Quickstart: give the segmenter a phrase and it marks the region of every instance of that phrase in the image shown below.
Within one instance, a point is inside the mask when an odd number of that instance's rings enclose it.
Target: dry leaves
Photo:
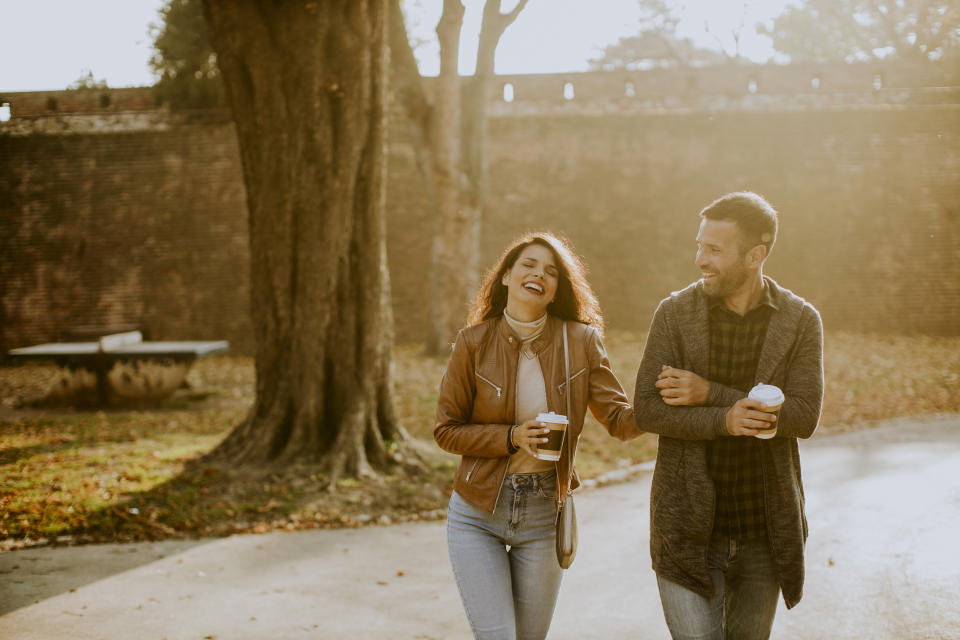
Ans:
[[[189,462],[212,447],[241,420],[253,401],[253,363],[249,357],[215,356],[199,360],[187,378],[189,386],[150,410],[75,411],[32,407],[53,375],[53,367],[36,364],[0,368],[0,538],[7,549],[34,541],[67,544],[90,541],[154,539],[175,536],[224,535],[236,532],[262,532],[276,529],[368,526],[417,519],[442,519],[456,460],[440,453],[425,477],[386,476],[374,484],[343,480],[334,494],[324,490],[325,479],[306,467],[274,472],[203,467]],[[960,338],[907,337],[828,332],[825,338],[826,392],[820,434],[865,427],[880,419],[960,412]],[[394,362],[394,400],[402,423],[412,435],[430,443],[437,390],[446,360],[425,357],[418,345],[397,347]],[[578,455],[578,468],[585,479],[653,458],[657,439],[649,435],[621,444],[591,421],[587,425]],[[605,340],[614,370],[631,396],[645,335],[611,330]]]

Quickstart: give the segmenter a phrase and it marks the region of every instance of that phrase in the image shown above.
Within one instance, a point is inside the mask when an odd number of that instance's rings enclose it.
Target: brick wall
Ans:
[[[6,348],[59,338],[73,326],[138,324],[149,329],[151,337],[163,339],[233,339],[243,344],[250,330],[246,276],[249,266],[245,218],[245,195],[239,172],[238,152],[232,124],[181,125],[175,132],[156,132],[0,137],[0,156],[5,160],[0,176],[0,201],[3,205],[0,272],[3,301],[3,340]]]
[[[488,259],[525,226],[546,227],[566,233],[591,265],[592,280],[612,326],[645,329],[658,299],[698,277],[693,262],[699,210],[717,196],[728,191],[750,189],[765,194],[781,213],[781,236],[767,265],[768,273],[816,304],[831,327],[880,331],[912,331],[958,334],[960,323],[960,108],[861,109],[818,111],[744,112],[500,119],[493,123],[490,212],[485,226],[484,247]]]
[[[134,88],[110,89],[87,88],[74,90],[19,92],[0,92],[0,104],[9,104],[13,116],[18,117],[51,115],[61,113],[103,113],[150,110],[156,108],[156,101],[151,87],[136,87]]]
[[[698,276],[692,263],[698,210],[722,192],[748,188],[765,194],[781,212],[781,236],[766,271],[819,306],[828,327],[878,331],[960,334],[960,106],[928,100],[798,107],[792,101],[755,108],[727,104],[727,108],[606,110],[591,108],[498,111],[489,128],[490,189],[482,242],[483,261],[489,265],[511,238],[529,228],[547,228],[566,234],[584,256],[611,327],[645,329],[658,300]],[[0,129],[0,318],[3,349],[55,339],[75,325],[135,323],[148,327],[153,339],[229,339],[239,350],[250,350],[246,209],[234,130],[223,114],[176,116],[153,113],[122,118],[50,116],[12,120]],[[431,224],[420,178],[400,122],[391,133],[388,191],[388,244],[398,339],[418,341],[425,333]]]

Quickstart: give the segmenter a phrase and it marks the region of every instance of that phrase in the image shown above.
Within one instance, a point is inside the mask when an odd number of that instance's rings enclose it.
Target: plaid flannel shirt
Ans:
[[[742,540],[766,536],[764,501],[764,483],[760,457],[761,440],[751,437],[723,437],[708,444],[708,469],[716,488],[716,504],[714,533]],[[709,335],[710,341],[709,380],[745,392],[752,387],[771,314],[775,307],[768,286],[759,304],[743,316],[727,308],[719,298],[709,299]]]

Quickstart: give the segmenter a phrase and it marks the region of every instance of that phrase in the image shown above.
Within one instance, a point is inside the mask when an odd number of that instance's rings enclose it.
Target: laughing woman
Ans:
[[[629,401],[612,370],[601,341],[602,316],[596,299],[586,279],[584,265],[565,242],[548,233],[534,233],[515,242],[486,276],[470,315],[468,326],[460,331],[440,387],[434,436],[441,448],[461,456],[448,509],[447,529],[449,557],[467,616],[475,637],[483,640],[538,640],[547,636],[563,574],[555,554],[556,495],[571,462],[565,455],[555,462],[537,458],[537,446],[546,442],[546,428],[534,418],[541,412],[567,413],[566,393],[570,393],[569,434],[574,452],[588,408],[611,435],[623,440],[639,435]],[[567,324],[571,389],[566,389],[562,328]],[[579,485],[575,472],[571,487]]]

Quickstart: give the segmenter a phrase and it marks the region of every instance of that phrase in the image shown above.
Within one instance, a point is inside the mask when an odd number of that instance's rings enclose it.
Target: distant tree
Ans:
[[[158,103],[166,104],[175,109],[221,107],[227,105],[225,89],[217,64],[217,57],[210,43],[203,15],[202,0],[168,0],[159,12],[161,24],[151,24],[151,34],[154,39],[154,54],[150,60],[151,68],[158,78],[153,89]]]
[[[68,90],[84,90],[95,89],[100,90],[109,88],[106,80],[102,79],[96,80],[91,70],[84,70],[79,78],[67,87]]]
[[[957,54],[960,49],[960,3],[953,0],[806,0],[801,6],[789,6],[774,22],[772,28],[759,25],[758,30],[772,39],[774,48],[779,52],[788,55],[792,61],[867,60],[890,56],[905,60],[935,60]]]
[[[601,57],[589,60],[589,65],[592,70],[609,70],[663,68],[701,66],[722,62],[728,58],[722,52],[698,47],[688,38],[681,38],[667,32],[647,31],[638,35],[623,37],[615,43],[605,47]]]
[[[723,61],[729,57],[724,52],[696,46],[690,39],[678,36],[677,27],[680,21],[679,11],[674,3],[663,0],[638,0],[640,12],[638,32],[634,35],[621,38],[615,43],[605,47],[600,57],[589,61],[590,68],[596,70],[637,69],[699,66]]]
[[[392,324],[386,256],[384,187],[387,74],[386,28],[389,0],[204,0],[204,15],[227,89],[236,127],[247,197],[251,258],[251,311],[255,336],[256,401],[246,420],[229,435],[212,455],[240,465],[318,463],[327,469],[331,488],[341,475],[367,476],[398,462],[417,465],[415,458],[403,457],[406,434],[397,421],[391,395]]]

